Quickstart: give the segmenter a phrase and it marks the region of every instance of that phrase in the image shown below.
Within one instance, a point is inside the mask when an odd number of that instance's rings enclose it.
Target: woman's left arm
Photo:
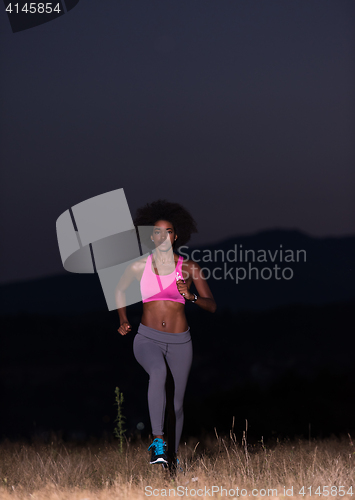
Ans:
[[[185,268],[189,277],[191,277],[197,291],[197,299],[194,303],[202,308],[210,312],[216,312],[217,306],[202,270],[200,266],[195,262],[188,260]],[[190,292],[189,288],[186,283],[181,280],[177,282],[177,285],[180,293],[185,295],[185,299],[188,301],[194,300],[194,294]]]

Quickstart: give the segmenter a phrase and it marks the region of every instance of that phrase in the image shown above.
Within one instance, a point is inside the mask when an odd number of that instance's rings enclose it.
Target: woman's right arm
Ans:
[[[116,288],[115,295],[116,302],[120,321],[120,326],[117,331],[122,335],[126,335],[132,328],[128,320],[126,313],[126,308],[125,291],[136,277],[136,263],[132,263],[127,267],[120,280]]]

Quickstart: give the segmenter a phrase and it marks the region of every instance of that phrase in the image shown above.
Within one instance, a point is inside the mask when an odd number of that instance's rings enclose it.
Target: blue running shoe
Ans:
[[[183,472],[183,468],[181,467],[179,459],[177,457],[176,466],[177,466],[177,470],[179,470],[181,472]]]
[[[171,459],[173,460],[169,463],[169,467],[170,473],[172,478],[174,478],[177,472],[183,473],[184,471],[180,464],[180,462],[176,455]]]
[[[168,462],[166,454],[166,442],[165,442],[160,438],[156,438],[150,446],[149,445],[148,451],[152,448],[152,452],[150,464],[168,464]]]

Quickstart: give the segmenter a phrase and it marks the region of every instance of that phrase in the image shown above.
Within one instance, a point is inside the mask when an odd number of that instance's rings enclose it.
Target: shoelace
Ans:
[[[153,446],[155,449],[155,453],[158,455],[164,454],[165,452],[165,442],[160,438],[156,438],[150,446],[149,445],[148,452]]]

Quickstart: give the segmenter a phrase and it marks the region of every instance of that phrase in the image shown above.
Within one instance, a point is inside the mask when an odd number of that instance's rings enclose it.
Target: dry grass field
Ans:
[[[181,444],[179,456],[183,471],[178,471],[175,478],[160,466],[149,466],[148,442],[127,442],[121,454],[117,443],[100,442],[83,444],[64,443],[54,436],[48,443],[38,442],[27,443],[3,441],[0,445],[0,500],[104,500],[176,497],[181,498],[307,498],[318,499],[327,497],[351,499],[355,491],[355,447],[349,435],[339,439],[278,441],[271,445],[265,445],[262,440],[254,445],[248,444],[245,439],[238,443],[232,431],[229,437],[212,436],[201,443],[194,441]]]

